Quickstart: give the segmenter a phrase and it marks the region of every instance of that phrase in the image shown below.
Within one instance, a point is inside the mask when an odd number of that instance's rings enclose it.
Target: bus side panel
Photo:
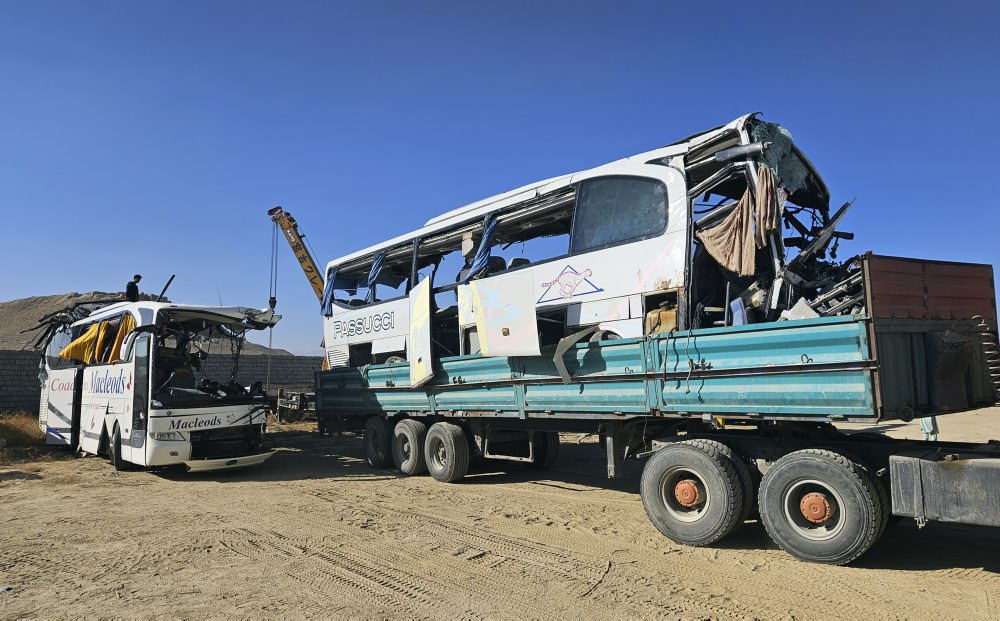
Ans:
[[[45,444],[50,445],[74,446],[73,437],[79,433],[79,377],[82,370],[76,367],[49,371],[43,393],[43,402],[39,405],[44,408],[44,418]]]
[[[132,398],[133,384],[132,365],[118,364],[89,366],[83,369],[81,393],[81,431],[80,446],[86,453],[97,454],[102,432],[106,431],[110,439],[113,435],[116,422],[122,438],[122,457],[127,460],[131,460],[131,446],[129,442],[131,431],[131,418],[126,416],[126,403]]]

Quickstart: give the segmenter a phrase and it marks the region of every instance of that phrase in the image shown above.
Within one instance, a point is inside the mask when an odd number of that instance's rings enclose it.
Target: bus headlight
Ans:
[[[151,432],[150,436],[153,440],[166,441],[172,441],[183,440],[177,432],[170,431],[168,432]]]

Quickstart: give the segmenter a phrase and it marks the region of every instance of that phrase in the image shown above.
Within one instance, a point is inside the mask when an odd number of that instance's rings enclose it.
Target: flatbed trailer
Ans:
[[[708,546],[730,533],[756,511],[776,544],[802,560],[838,564],[850,562],[865,552],[883,533],[891,514],[912,518],[1000,526],[1000,444],[901,441],[870,433],[844,433],[834,426],[841,422],[878,423],[954,413],[997,404],[996,315],[991,266],[895,258],[867,254],[860,261],[862,312],[807,319],[674,331],[635,338],[582,342],[586,332],[566,337],[537,356],[487,357],[478,354],[439,358],[430,381],[414,388],[408,363],[333,368],[316,376],[317,416],[323,429],[364,430],[366,457],[373,467],[396,465],[404,474],[429,473],[442,482],[462,479],[473,456],[526,462],[538,467],[552,466],[558,453],[558,431],[599,433],[607,456],[608,476],[619,477],[624,458],[647,458],[641,485],[642,504],[654,525],[674,542]]]

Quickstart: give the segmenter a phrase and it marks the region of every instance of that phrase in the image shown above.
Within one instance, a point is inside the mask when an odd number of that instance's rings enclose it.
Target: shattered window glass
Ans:
[[[617,177],[588,180],[581,182],[570,252],[577,253],[633,239],[643,238],[660,233],[666,227],[667,213],[667,200],[666,189],[662,183],[650,179]]]
[[[56,332],[48,344],[45,352],[46,362],[50,369],[56,369],[67,368],[74,365],[75,361],[71,359],[63,360],[58,353],[73,341],[71,330],[67,327]]]

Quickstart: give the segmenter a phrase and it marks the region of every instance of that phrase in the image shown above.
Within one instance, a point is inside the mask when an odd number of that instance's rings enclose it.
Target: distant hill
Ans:
[[[35,331],[22,333],[22,331],[34,327],[42,317],[78,303],[107,299],[111,303],[125,299],[122,293],[95,292],[70,293],[42,296],[35,296],[0,303],[0,350],[13,350],[30,349],[38,335]],[[262,355],[268,353],[267,347],[246,341],[242,352],[247,355]],[[280,349],[270,349],[271,356],[292,356],[290,352]],[[265,337],[265,333],[255,334],[256,339]],[[143,299],[152,299],[153,296],[143,295]]]

